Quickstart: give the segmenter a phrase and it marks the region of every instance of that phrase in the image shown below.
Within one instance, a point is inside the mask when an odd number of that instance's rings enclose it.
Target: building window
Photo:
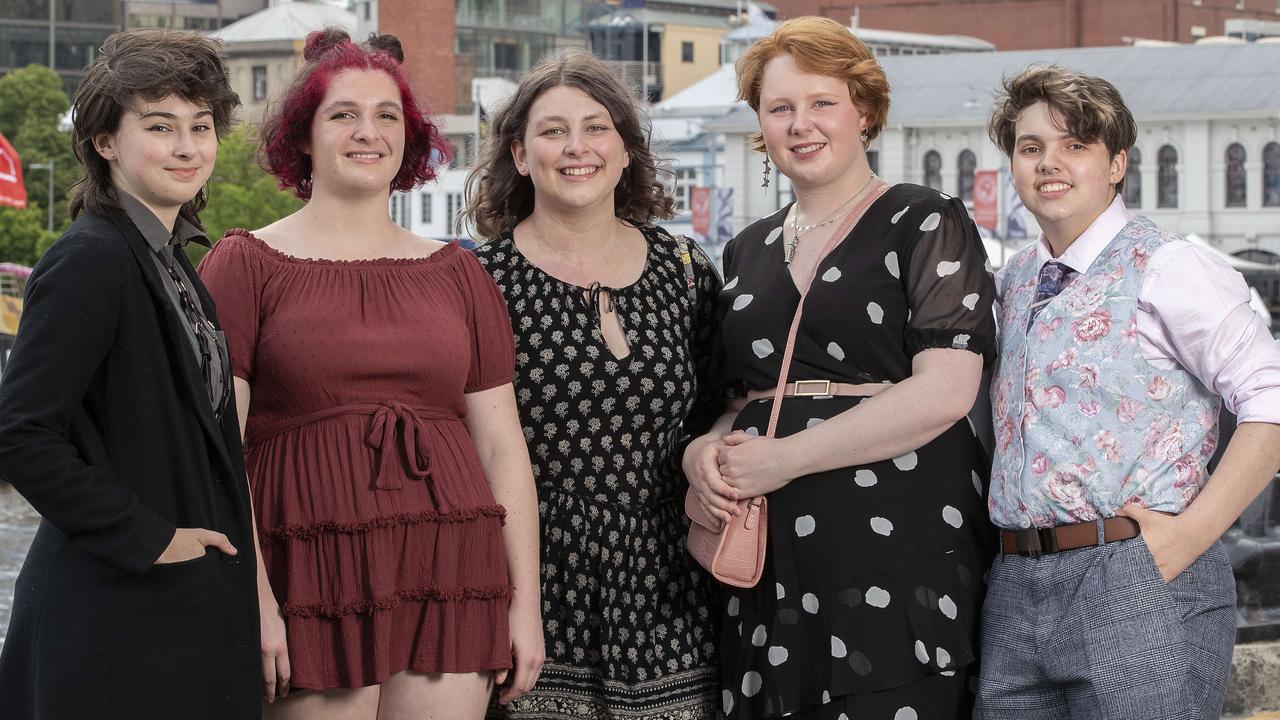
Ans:
[[[969,202],[973,201],[973,193],[974,177],[976,169],[976,158],[973,152],[967,149],[960,152],[957,159],[958,173],[958,195],[962,201]]]
[[[1244,147],[1238,143],[1234,143],[1227,147],[1225,156],[1226,162],[1226,207],[1245,207],[1247,196],[1247,183],[1245,171],[1245,165],[1246,155]]]
[[[421,223],[428,224],[432,223],[432,211],[433,213],[432,203],[433,199],[431,194],[427,192],[420,192],[421,210]]]
[[[367,21],[371,20],[371,9],[372,1],[362,3],[363,17],[364,20]]]
[[[1178,173],[1177,169],[1178,155],[1176,149],[1166,144],[1158,152],[1158,208],[1177,208],[1179,203],[1178,196]]]
[[[690,209],[691,191],[697,182],[697,173],[695,168],[677,168],[675,172],[675,182],[674,195],[676,212],[683,212]]]
[[[1126,205],[1131,208],[1141,208],[1141,151],[1135,146],[1130,149],[1128,155],[1128,164],[1123,183],[1123,198]]]
[[[252,66],[253,92],[254,101],[260,101],[267,98],[267,70],[266,66]]]
[[[1263,172],[1263,207],[1280,207],[1280,142],[1271,142],[1266,145],[1263,152],[1264,167]]]
[[[930,150],[924,156],[923,168],[924,172],[924,184],[929,187],[939,191],[942,191],[941,170],[942,163],[940,154],[936,151]]]
[[[518,63],[518,45],[511,43],[495,42],[493,46],[494,56],[494,69],[500,71],[509,71],[514,72],[519,70]]]
[[[400,224],[399,215],[399,205],[398,198],[395,194],[391,194],[389,201],[389,209],[391,218],[394,223]]]
[[[455,219],[461,211],[463,206],[463,197],[461,193],[448,193],[446,197],[446,233],[450,235],[454,234]]]
[[[694,46],[693,42],[687,41],[682,41],[681,50],[682,62],[687,63],[694,63]]]

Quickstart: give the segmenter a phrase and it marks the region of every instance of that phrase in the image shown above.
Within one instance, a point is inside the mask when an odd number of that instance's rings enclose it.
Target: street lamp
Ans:
[[[53,218],[54,184],[54,163],[51,158],[48,163],[31,163],[27,166],[31,170],[45,170],[48,174],[47,215],[47,230],[52,233],[54,229]]]

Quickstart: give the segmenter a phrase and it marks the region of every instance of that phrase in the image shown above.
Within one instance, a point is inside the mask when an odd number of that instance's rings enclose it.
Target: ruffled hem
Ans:
[[[471,521],[481,517],[496,517],[505,526],[506,509],[500,504],[445,512],[428,510],[411,513],[402,513],[384,516],[362,521],[345,522],[333,520],[326,520],[303,523],[292,523],[269,529],[262,533],[263,540],[274,542],[290,540],[309,541],[322,534],[329,533],[354,534],[366,533],[372,530],[420,525],[425,523],[454,524]]]
[[[406,601],[421,601],[430,600],[443,601],[511,599],[514,588],[510,585],[492,585],[494,586],[454,588],[424,587],[397,591],[392,595],[374,599],[337,604],[324,603],[302,604],[287,602],[281,608],[284,615],[301,618],[323,618],[334,619],[352,615],[366,615],[378,611],[394,610]]]

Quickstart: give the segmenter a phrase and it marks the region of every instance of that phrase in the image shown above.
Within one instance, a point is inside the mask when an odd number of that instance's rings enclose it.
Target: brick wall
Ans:
[[[419,100],[433,114],[447,114],[455,112],[454,63],[455,28],[454,24],[455,4],[452,0],[379,0],[379,31],[396,35],[401,40],[405,53],[405,72]]]
[[[1223,35],[1225,20],[1235,17],[1279,21],[1276,0],[1245,0],[1243,10],[1232,0],[1152,0],[771,0],[782,18],[818,13],[848,24],[856,6],[860,12],[860,25],[869,28],[941,34],[968,35],[990,41],[1000,50],[1013,50],[1120,45],[1126,43],[1125,37],[1192,42],[1191,27],[1204,26],[1207,35]]]

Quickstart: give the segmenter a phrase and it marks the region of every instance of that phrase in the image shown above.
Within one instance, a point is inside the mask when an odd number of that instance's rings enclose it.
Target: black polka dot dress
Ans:
[[[961,420],[932,442],[902,456],[802,477],[770,495],[769,544],[763,579],[752,589],[726,588],[722,616],[722,708],[730,720],[782,717],[871,720],[922,720],[967,717],[968,677],[977,654],[976,638],[985,572],[994,547],[983,496],[988,464],[967,420]],[[896,185],[875,201],[848,237],[819,264],[799,328],[789,380],[826,379],[843,382],[901,381],[910,376],[913,355],[934,347],[978,352],[989,364],[994,352],[993,284],[979,236],[961,201],[917,185]],[[775,387],[798,293],[783,261],[785,208],[743,230],[725,250],[725,286],[721,295],[725,377],[748,390]],[[776,432],[781,438],[802,431],[855,406],[861,398],[786,398]],[[772,399],[750,402],[737,419],[734,428],[757,434],[767,429]]]
[[[604,290],[613,303],[631,351],[623,360],[615,357],[605,343],[586,291],[545,274],[518,251],[509,232],[475,251],[507,299],[516,339],[516,387],[518,407],[538,489],[541,536],[542,598],[547,660],[534,691],[490,716],[541,720],[627,718],[698,720],[716,717],[718,711],[716,586],[686,553],[683,501],[687,486],[679,467],[683,434],[703,434],[723,409],[723,392],[712,387],[718,275],[701,251],[692,252],[696,301],[692,297],[675,240],[657,228],[645,227],[648,250],[644,272],[632,286]]]

